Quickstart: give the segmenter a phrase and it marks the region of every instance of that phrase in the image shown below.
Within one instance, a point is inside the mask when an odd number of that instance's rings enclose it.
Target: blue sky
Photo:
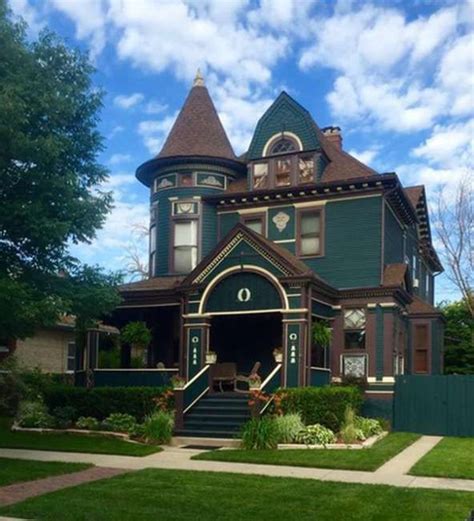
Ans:
[[[89,51],[97,69],[95,83],[107,91],[100,128],[106,139],[106,149],[100,159],[112,171],[108,187],[115,192],[115,208],[93,244],[75,247],[72,252],[85,262],[98,263],[113,270],[127,266],[127,250],[144,256],[148,244],[139,231],[148,221],[148,191],[134,179],[134,168],[157,153],[190,87],[197,68],[201,69],[236,153],[245,151],[257,120],[283,88],[310,110],[319,126],[338,125],[342,128],[345,149],[380,172],[396,171],[405,185],[425,184],[432,200],[441,188],[449,194],[455,182],[472,169],[474,86],[473,1],[320,2],[309,0],[9,0],[13,11],[27,20],[33,37],[45,25],[74,45]],[[437,299],[457,297],[444,276],[439,279]]]

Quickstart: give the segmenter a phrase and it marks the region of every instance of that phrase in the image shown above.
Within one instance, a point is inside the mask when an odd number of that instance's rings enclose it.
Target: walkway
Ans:
[[[62,489],[79,485],[85,483],[108,478],[128,472],[128,470],[123,469],[100,467],[96,467],[81,471],[67,474],[59,475],[42,479],[0,487],[0,506],[6,506],[23,501],[26,499]]]
[[[81,472],[49,478],[22,485],[13,485],[0,489],[0,503],[6,489],[17,490],[19,495],[24,494],[20,499],[48,492],[87,481],[109,477],[129,471],[150,468],[233,473],[331,481],[366,484],[381,484],[399,487],[444,489],[474,492],[474,480],[468,480],[411,476],[407,474],[410,468],[440,441],[441,437],[423,436],[374,472],[326,469],[225,462],[192,460],[192,456],[203,451],[176,447],[167,447],[161,452],[145,457],[132,457],[92,454],[10,449],[0,449],[0,457],[4,457],[31,460],[92,463],[100,468],[86,470]],[[91,477],[76,481],[81,475],[85,477],[88,472]],[[33,490],[33,494],[29,493],[26,489]]]

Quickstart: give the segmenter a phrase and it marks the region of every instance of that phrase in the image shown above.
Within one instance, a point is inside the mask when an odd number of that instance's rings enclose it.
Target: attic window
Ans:
[[[270,155],[281,154],[296,151],[297,149],[296,145],[294,141],[288,138],[281,138],[273,144],[270,151]]]

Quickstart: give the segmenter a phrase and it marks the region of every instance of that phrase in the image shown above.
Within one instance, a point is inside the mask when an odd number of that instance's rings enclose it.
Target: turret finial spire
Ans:
[[[193,87],[198,86],[205,86],[204,78],[202,75],[200,68],[198,68],[196,74],[193,84]]]

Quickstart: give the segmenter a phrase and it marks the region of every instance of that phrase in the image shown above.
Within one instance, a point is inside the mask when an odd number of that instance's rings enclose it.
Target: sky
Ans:
[[[309,110],[320,127],[335,125],[342,127],[343,147],[379,172],[397,172],[405,186],[424,184],[431,202],[441,189],[449,193],[461,177],[472,171],[474,127],[474,0],[443,1],[401,0],[371,2],[298,0],[9,0],[13,12],[28,22],[32,39],[44,27],[50,28],[73,46],[88,52],[97,70],[93,82],[106,91],[100,126],[107,147],[98,159],[111,170],[106,188],[114,192],[115,206],[93,244],[74,246],[71,252],[84,262],[98,264],[113,270],[126,268],[129,250],[146,257],[147,241],[139,231],[148,224],[149,191],[134,178],[135,168],[157,154],[191,86],[196,70],[200,68],[236,154],[245,152],[258,119],[283,89]],[[444,275],[439,276],[436,300],[458,298]]]

